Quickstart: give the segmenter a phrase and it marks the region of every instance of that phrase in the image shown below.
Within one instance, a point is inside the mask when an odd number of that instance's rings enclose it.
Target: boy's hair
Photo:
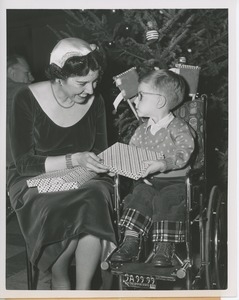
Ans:
[[[169,70],[161,69],[163,70],[156,70],[154,69],[144,74],[139,78],[139,82],[144,82],[149,83],[149,82],[153,84],[155,88],[159,90],[159,93],[163,92],[166,99],[169,110],[173,110],[176,107],[183,101],[185,92],[185,82],[183,77]]]

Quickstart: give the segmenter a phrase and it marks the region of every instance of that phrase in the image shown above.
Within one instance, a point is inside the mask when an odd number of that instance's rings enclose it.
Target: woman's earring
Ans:
[[[61,87],[62,85],[62,83],[60,79],[59,82],[58,82]]]

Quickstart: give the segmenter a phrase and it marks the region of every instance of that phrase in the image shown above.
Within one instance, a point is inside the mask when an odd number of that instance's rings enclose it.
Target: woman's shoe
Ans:
[[[114,253],[113,254],[110,260],[113,262],[126,262],[138,260],[140,249],[140,242],[139,238],[134,237],[130,236],[126,236],[124,239],[122,244],[121,244],[119,249]]]

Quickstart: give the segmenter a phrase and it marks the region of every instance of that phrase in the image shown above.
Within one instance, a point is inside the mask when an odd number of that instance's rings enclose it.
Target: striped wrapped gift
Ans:
[[[163,158],[163,155],[160,153],[120,143],[116,143],[98,155],[103,161],[104,165],[108,166],[109,171],[123,176],[137,180],[140,178],[147,167],[143,162],[146,160],[155,160]],[[78,166],[71,169],[67,169],[45,173],[27,180],[28,187],[37,187],[39,193],[56,192],[77,189],[83,184],[96,176],[96,173],[90,171],[82,167]]]
[[[162,153],[156,152],[133,146],[129,146],[129,145],[117,142],[113,145],[100,154],[99,157],[103,159],[104,165],[108,166],[110,171],[117,174],[130,178],[137,180],[140,178],[147,167],[143,162],[146,160],[156,160],[161,159],[164,157]]]

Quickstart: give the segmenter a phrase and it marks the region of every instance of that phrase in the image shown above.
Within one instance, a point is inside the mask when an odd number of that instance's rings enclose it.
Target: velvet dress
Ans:
[[[10,166],[8,170],[8,188],[11,204],[16,212],[20,227],[25,240],[30,260],[35,265],[42,271],[48,270],[64,250],[71,239],[77,238],[82,234],[91,234],[101,239],[103,248],[108,251],[112,250],[116,244],[115,233],[112,219],[113,215],[112,199],[113,193],[113,181],[108,175],[98,175],[76,190],[45,193],[38,193],[37,188],[28,188],[26,180],[30,178],[45,172],[45,161],[48,156],[54,156],[86,151],[91,151],[97,154],[107,148],[106,120],[104,102],[100,95],[96,95],[92,105],[80,121],[70,127],[61,127],[54,123],[41,108],[30,89],[25,87],[16,94],[13,104],[12,117],[9,124],[11,137],[11,145],[14,162]]]

